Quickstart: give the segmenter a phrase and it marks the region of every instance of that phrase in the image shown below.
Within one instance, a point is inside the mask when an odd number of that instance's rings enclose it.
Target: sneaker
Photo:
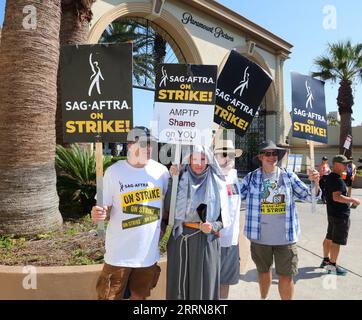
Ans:
[[[324,268],[330,264],[330,262],[325,260],[323,260],[320,266],[320,268]]]
[[[335,266],[331,264],[330,264],[324,269],[326,269],[328,274],[331,274],[345,276],[347,274],[347,270],[337,265]]]

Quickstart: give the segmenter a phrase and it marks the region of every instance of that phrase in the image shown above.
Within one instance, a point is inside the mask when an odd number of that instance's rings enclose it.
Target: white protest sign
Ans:
[[[214,115],[217,66],[211,65],[194,65],[172,64],[162,64],[156,76],[156,88],[155,99],[154,118],[158,123],[158,136],[159,142],[176,144],[195,145],[203,145],[210,146],[212,142],[212,127]]]
[[[349,150],[352,142],[352,137],[351,135],[347,135],[346,139],[344,143],[343,148],[347,149],[348,150]]]

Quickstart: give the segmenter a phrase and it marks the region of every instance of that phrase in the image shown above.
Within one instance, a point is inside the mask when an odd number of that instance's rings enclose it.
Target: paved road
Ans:
[[[347,246],[341,248],[340,256],[337,262],[343,267],[350,271],[346,276],[336,276],[326,274],[323,270],[318,268],[322,258],[322,243],[326,233],[327,223],[326,209],[325,205],[317,204],[316,214],[311,212],[311,204],[302,203],[298,203],[298,208],[301,226],[301,235],[298,244],[299,248],[299,273],[295,278],[295,299],[306,300],[326,300],[362,299],[362,205],[356,209],[352,209],[351,218],[351,225],[348,242]],[[248,253],[244,271],[241,275],[239,284],[230,288],[230,299],[241,300],[246,300],[259,299],[259,291],[255,266]],[[269,296],[270,299],[275,300],[279,299],[278,289],[275,274],[273,274],[273,281]],[[362,189],[353,189],[352,195],[362,200]]]

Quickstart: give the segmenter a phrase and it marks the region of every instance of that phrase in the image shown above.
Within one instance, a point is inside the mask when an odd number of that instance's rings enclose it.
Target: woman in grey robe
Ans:
[[[186,165],[182,167],[180,180],[178,186],[176,201],[175,220],[174,227],[167,246],[167,283],[166,298],[172,300],[212,300],[219,299],[220,275],[220,248],[218,232],[229,219],[223,212],[228,212],[222,209],[226,202],[220,195],[227,194],[225,190],[225,179],[217,163],[209,149],[202,147],[194,146],[190,154],[185,157]]]

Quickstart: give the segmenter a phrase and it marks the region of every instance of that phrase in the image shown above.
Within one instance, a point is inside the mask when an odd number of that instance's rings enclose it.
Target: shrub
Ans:
[[[96,168],[95,153],[81,148],[77,144],[73,144],[69,149],[57,144],[55,162],[57,170],[57,189],[60,200],[59,209],[63,216],[67,218],[78,218],[90,213],[92,207],[96,202],[94,198],[96,193]],[[113,163],[112,156],[103,156],[103,166],[104,170]]]

